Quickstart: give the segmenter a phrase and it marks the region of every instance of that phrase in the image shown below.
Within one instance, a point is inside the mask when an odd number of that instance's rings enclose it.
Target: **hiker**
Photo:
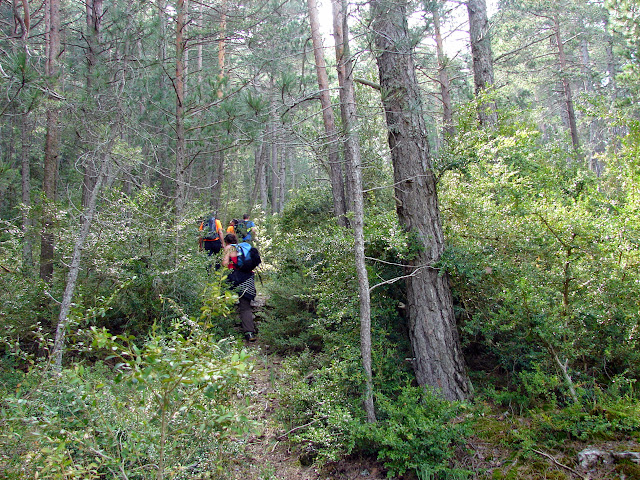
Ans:
[[[237,237],[242,239],[242,241],[252,244],[256,237],[256,226],[254,222],[250,220],[249,214],[243,214],[243,220],[238,222],[235,230]]]
[[[207,252],[209,256],[220,252],[222,248],[222,243],[223,233],[222,224],[215,214],[213,214],[206,220],[202,221],[199,229],[201,233],[199,240],[199,245],[201,250],[204,248]]]
[[[230,219],[229,225],[227,228],[226,232],[227,234],[236,232],[236,227],[239,221],[238,219],[232,219],[231,221]]]
[[[256,340],[256,331],[251,303],[254,299],[256,295],[254,272],[252,271],[245,272],[240,270],[238,255],[238,241],[236,235],[232,233],[228,233],[224,238],[225,245],[222,260],[222,265],[232,270],[227,279],[234,289],[239,295],[239,299],[237,309],[241,322],[241,326],[246,340],[253,342]]]

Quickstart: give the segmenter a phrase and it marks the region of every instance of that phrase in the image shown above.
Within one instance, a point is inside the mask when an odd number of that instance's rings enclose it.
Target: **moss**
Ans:
[[[640,465],[634,463],[628,460],[622,460],[616,465],[615,470],[622,478],[622,473],[627,478],[640,478]]]

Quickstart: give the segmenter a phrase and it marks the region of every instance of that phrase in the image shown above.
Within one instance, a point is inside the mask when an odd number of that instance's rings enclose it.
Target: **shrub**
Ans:
[[[457,446],[464,444],[466,437],[471,434],[470,423],[463,414],[464,408],[462,404],[446,401],[421,387],[405,386],[397,398],[393,399],[380,395],[376,397],[378,421],[376,424],[362,424],[357,430],[356,448],[366,453],[375,454],[388,470],[388,476],[402,475],[409,470],[424,478],[432,478],[434,474],[441,478],[465,478],[469,472],[453,468],[450,464]]]
[[[330,365],[317,367],[321,362],[308,351],[296,358],[290,357],[283,363],[282,378],[278,386],[281,407],[277,416],[292,433],[289,437],[301,449],[301,461],[307,463],[316,462],[320,465],[329,461],[336,461],[351,452],[354,444],[353,431],[355,420],[362,417],[362,412],[356,401],[359,397],[363,381],[359,366],[358,352],[352,348],[344,348],[342,352],[342,358],[335,358]]]
[[[248,354],[229,340],[216,341],[205,326],[183,318],[174,322],[168,332],[155,327],[143,345],[135,346],[128,337],[114,336],[103,330],[95,330],[95,347],[107,349],[118,363],[114,371],[101,364],[64,369],[58,376],[36,367],[26,374],[17,390],[4,392],[2,407],[5,434],[0,440],[4,452],[12,452],[13,456],[5,467],[8,473],[35,478],[36,472],[48,478],[124,478],[135,479],[160,478],[171,473],[216,470],[216,450],[231,434],[245,432],[251,424],[232,401],[250,369]]]

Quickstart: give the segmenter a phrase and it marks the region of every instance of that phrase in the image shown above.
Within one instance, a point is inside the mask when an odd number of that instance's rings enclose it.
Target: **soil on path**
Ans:
[[[239,400],[248,403],[249,417],[258,424],[255,432],[238,443],[238,456],[234,460],[228,478],[235,480],[381,480],[387,478],[380,467],[372,461],[352,459],[326,466],[321,470],[314,466],[304,466],[300,463],[299,454],[289,442],[286,432],[276,418],[276,413],[279,407],[276,386],[281,359],[269,353],[269,346],[259,341],[247,344],[255,361],[250,381],[251,386],[245,398]]]

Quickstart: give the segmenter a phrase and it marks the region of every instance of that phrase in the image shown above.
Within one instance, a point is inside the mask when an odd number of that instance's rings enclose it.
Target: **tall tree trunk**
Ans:
[[[166,18],[167,0],[157,0],[159,33],[158,36],[158,46],[157,44],[158,52],[157,54],[159,63],[163,66],[166,59],[166,48],[165,39],[167,38],[166,33]],[[162,80],[160,86],[164,85],[164,76],[161,76]]]
[[[440,219],[435,177],[432,168],[422,112],[421,97],[416,79],[404,1],[371,0],[373,27],[381,89],[385,92],[383,102],[388,130],[388,139],[393,162],[395,191],[399,220],[404,229],[413,233],[423,248],[407,266],[407,308],[409,319],[409,334],[414,354],[414,367],[418,384],[431,386],[449,400],[463,400],[471,394],[471,387],[464,365],[455,319],[448,275],[434,267],[444,249],[444,237]]]
[[[365,392],[364,405],[368,422],[376,422],[373,394],[371,346],[371,315],[369,283],[365,260],[364,223],[364,205],[362,179],[362,165],[358,132],[358,122],[356,110],[356,102],[353,78],[353,66],[349,51],[346,0],[332,0],[333,22],[336,51],[336,59],[338,76],[340,87],[340,102],[344,132],[344,148],[350,153],[344,157],[349,158],[353,164],[347,170],[352,176],[349,182],[352,186],[352,194],[354,207],[352,222],[354,237],[354,259],[358,278],[360,309],[360,348],[363,367],[365,375]]]
[[[22,250],[22,261],[24,269],[31,274],[34,266],[33,253],[33,240],[31,209],[31,164],[30,160],[31,146],[31,134],[32,126],[29,118],[30,112],[30,106],[24,109],[20,116],[20,130],[21,190],[22,216],[23,247]],[[18,2],[14,2],[14,16],[19,22],[22,28],[20,39],[20,46],[25,54],[25,63],[29,63],[28,46],[28,41],[30,25],[30,14],[28,2],[25,0],[22,2],[23,12],[22,17],[19,12]]]
[[[218,212],[221,205],[222,189],[224,178],[224,173],[225,155],[222,144],[217,137],[213,142],[214,154],[212,159],[213,163],[211,170],[213,177],[210,182],[211,190],[210,204],[212,211]],[[221,15],[219,25],[218,54],[218,76],[219,82],[216,94],[219,99],[223,98],[224,94],[223,85],[223,81],[225,74],[226,50],[226,12],[227,0],[223,0],[221,7]]]
[[[589,135],[588,144],[585,150],[588,168],[598,176],[602,175],[602,167],[598,155],[604,152],[605,147],[601,133],[601,122],[599,118],[591,118],[589,121]],[[589,42],[583,37],[580,41],[581,63],[581,68],[583,80],[583,86],[584,90],[587,95],[593,95],[595,89],[592,77],[590,65]]]
[[[78,276],[80,269],[80,264],[85,244],[95,213],[99,193],[107,177],[108,164],[110,152],[113,142],[112,140],[101,162],[102,165],[97,177],[87,205],[83,211],[82,218],[81,227],[74,242],[73,252],[64,293],[60,308],[58,323],[53,348],[51,352],[51,357],[54,361],[54,369],[59,372],[61,370],[63,354],[65,346],[66,331],[69,323],[69,316]]]
[[[307,0],[316,69],[324,127],[327,140],[330,182],[331,182],[334,213],[340,226],[347,226],[345,193],[343,173],[338,151],[338,138],[329,90],[329,83],[324,56],[324,51],[320,27],[317,4],[316,0]]]
[[[260,198],[262,209],[265,213],[268,211],[268,191],[267,174],[271,149],[269,147],[268,138],[268,132],[266,138],[262,143],[262,147],[260,169],[258,177],[259,181]]]
[[[46,116],[46,133],[44,159],[43,192],[44,196],[44,204],[42,222],[40,264],[40,277],[47,283],[51,282],[53,274],[54,240],[53,228],[59,148],[59,111],[58,100],[55,92],[57,85],[56,76],[58,72],[57,61],[60,51],[60,5],[59,0],[48,0],[45,4],[46,27],[45,42],[47,58],[46,63],[46,73],[48,80],[48,88],[51,93],[50,103]]]
[[[475,92],[478,96],[482,95],[489,88],[494,84],[493,67],[493,61],[486,4],[486,0],[467,0],[467,7],[469,22],[471,50],[473,61]],[[479,106],[478,116],[481,125],[491,127],[497,123],[497,115],[495,102],[482,102]]]
[[[87,66],[86,83],[86,87],[89,99],[95,98],[96,88],[94,80],[95,72],[95,68],[97,61],[97,53],[100,42],[100,28],[103,11],[102,6],[102,0],[86,0],[86,17],[87,31],[86,38],[87,44],[85,57]],[[84,165],[84,169],[82,191],[82,207],[86,206],[88,202],[95,183],[97,174],[94,162],[88,161]]]
[[[271,201],[271,213],[277,213],[277,200],[278,172],[278,159],[280,151],[278,147],[277,132],[277,123],[278,121],[276,112],[275,101],[272,105],[270,120],[270,137],[269,135],[270,159],[268,171],[269,173],[269,194]]]
[[[258,204],[258,195],[260,191],[261,176],[263,171],[262,164],[261,165],[262,159],[263,142],[259,141],[257,146],[254,152],[254,183],[251,194],[249,207],[248,207],[247,211],[251,216],[253,207]]]
[[[175,204],[176,224],[179,224],[185,204],[186,198],[186,144],[184,118],[185,84],[184,70],[185,52],[185,44],[184,31],[186,23],[185,0],[177,0],[176,7],[176,71],[174,84],[176,100],[175,114],[176,130],[176,185]]]
[[[577,127],[576,118],[573,101],[572,91],[568,76],[567,61],[562,40],[558,15],[554,15],[551,19],[554,36],[552,37],[552,41],[557,49],[559,68],[563,89],[564,99],[569,127],[572,143],[577,160],[581,162],[583,158],[580,145],[579,135]]]
[[[225,75],[226,37],[226,30],[227,16],[226,12],[227,4],[227,0],[222,0],[220,22],[220,36],[218,42],[218,61],[219,73],[218,77],[220,84],[217,93],[218,98],[222,98],[224,96],[222,85]]]
[[[197,78],[197,82],[199,87],[201,88],[203,81],[203,39],[199,37],[197,45],[197,72],[198,70]],[[198,18],[199,28],[203,29],[204,23],[204,7],[201,3],[197,8],[199,9],[199,14]]]
[[[450,80],[447,69],[448,65],[448,60],[444,52],[444,43],[441,32],[440,15],[440,1],[433,8],[432,15],[434,26],[434,37],[436,44],[436,50],[438,66],[438,76],[440,87],[442,106],[443,104],[443,136],[445,140],[455,134],[455,127],[453,124],[453,115]]]
[[[210,175],[209,180],[210,190],[211,192],[209,205],[212,211],[217,212],[220,206],[222,187],[224,180],[224,159],[225,161],[224,153],[221,149],[219,143],[215,142],[214,145],[215,149],[211,159],[211,165],[209,169]]]
[[[21,184],[22,218],[23,244],[22,254],[24,268],[30,271],[33,267],[33,239],[31,214],[30,210],[31,206],[31,186],[30,157],[31,141],[30,143],[31,129],[28,117],[29,112],[23,112],[20,117],[21,121]]]
[[[291,148],[285,146],[283,149],[280,161],[278,179],[279,177],[278,194],[278,212],[280,213],[283,211],[285,203],[287,172],[287,165],[289,158],[291,155]]]

